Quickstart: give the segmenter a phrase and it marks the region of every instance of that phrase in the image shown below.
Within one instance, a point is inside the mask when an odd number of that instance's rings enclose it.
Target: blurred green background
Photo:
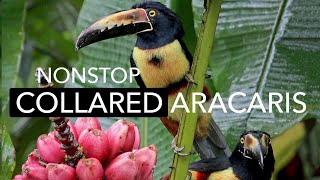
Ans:
[[[310,179],[320,175],[319,169],[320,159],[320,140],[316,137],[320,132],[320,60],[320,0],[270,0],[266,1],[254,0],[247,1],[225,0],[222,5],[217,29],[215,45],[210,62],[209,72],[212,76],[207,82],[212,92],[219,92],[222,96],[226,106],[231,93],[241,91],[248,95],[244,98],[235,98],[233,103],[235,108],[239,109],[248,106],[254,93],[258,91],[263,98],[263,102],[268,108],[268,92],[279,92],[285,97],[286,92],[290,92],[290,113],[279,113],[275,108],[272,113],[265,113],[255,110],[250,113],[236,114],[231,112],[226,114],[218,110],[213,112],[214,118],[224,133],[231,148],[235,146],[239,135],[246,130],[257,129],[266,131],[273,136],[273,143],[276,159],[276,172],[273,178],[286,179],[293,176],[299,179]],[[77,36],[82,30],[98,18],[113,12],[130,8],[137,0],[45,0],[1,0],[2,27],[1,46],[2,75],[1,82],[1,103],[2,107],[1,126],[1,162],[0,179],[8,179],[13,174],[20,173],[21,167],[28,155],[35,147],[35,142],[38,136],[49,131],[51,126],[49,118],[13,118],[8,116],[8,96],[10,87],[37,87],[34,75],[36,67],[74,67],[78,68],[87,67],[129,67],[129,56],[135,41],[135,36],[122,37],[94,44],[85,48],[78,53],[74,49],[74,43]],[[158,179],[165,174],[169,173],[173,155],[170,149],[171,136],[157,118],[128,118],[138,124],[142,137],[142,147],[154,143],[159,150],[157,165],[154,178]],[[182,20],[186,32],[185,41],[189,49],[193,51],[196,44],[196,34],[200,26],[203,9],[203,1],[197,0],[162,0],[161,2],[172,8]],[[79,83],[55,84],[56,87],[138,87],[135,83],[131,84],[127,82],[123,84],[105,83],[99,82],[93,85]],[[292,113],[293,108],[301,109],[292,100],[293,94],[301,91],[307,94],[302,100],[307,104],[307,112],[300,114]],[[117,119],[111,118],[99,118],[104,130]],[[285,103],[281,103],[281,108],[285,110]]]

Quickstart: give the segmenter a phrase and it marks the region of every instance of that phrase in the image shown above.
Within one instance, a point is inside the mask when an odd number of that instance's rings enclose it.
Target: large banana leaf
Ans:
[[[25,15],[25,2],[17,0],[13,1],[7,0],[3,0],[1,4],[2,12],[2,23],[3,31],[1,40],[6,43],[3,45],[2,43],[2,67],[5,67],[2,71],[2,79],[1,83],[2,83],[1,95],[2,111],[3,111],[5,106],[6,106],[8,101],[9,89],[15,85],[18,73],[18,68],[20,63],[21,55],[23,48],[24,32],[23,27],[23,23]]]
[[[15,85],[18,74],[18,69],[21,57],[24,38],[23,23],[25,15],[25,2],[16,0],[12,1],[8,0],[3,0],[1,3],[1,19],[2,25],[1,40],[6,43],[1,45],[2,50],[1,55],[2,68],[1,72],[2,76],[1,83],[1,112],[3,112],[6,106],[8,101],[9,89]],[[6,119],[1,116],[0,121],[0,130],[1,142],[0,149],[1,155],[0,164],[0,179],[10,179],[14,169],[15,165],[15,152],[9,133],[5,124]]]
[[[215,119],[226,134],[233,147],[236,142],[234,138],[244,131],[250,129],[259,129],[264,130],[272,135],[279,134],[296,123],[303,119],[314,118],[319,120],[320,92],[320,29],[320,10],[319,12],[320,2],[316,0],[293,0],[287,1],[274,0],[270,1],[224,1],[220,15],[215,48],[213,52],[211,64],[215,89],[220,93],[226,102],[231,93],[239,91],[246,93],[247,97],[235,98],[233,104],[235,108],[240,109],[248,106],[255,92],[260,93],[263,103],[268,111],[268,92],[278,92],[282,94],[284,99],[280,105],[284,113],[280,113],[273,105],[273,113],[265,113],[259,110],[254,110],[249,113],[236,114],[231,112],[227,113],[220,111],[214,111]],[[301,109],[301,106],[295,103],[292,99],[295,92],[305,92],[306,96],[300,99],[307,104],[307,109],[305,113],[298,114],[293,112],[293,108]],[[285,103],[286,93],[290,93],[290,113],[285,113]]]
[[[259,92],[262,96],[263,103],[268,111],[268,92],[281,92],[285,99],[285,92],[290,92],[290,113],[278,113],[277,109],[273,109],[273,113],[263,113],[254,109],[251,113],[237,114],[230,112],[226,114],[219,111],[214,112],[215,119],[225,134],[232,148],[243,131],[250,129],[262,129],[273,135],[279,134],[303,119],[313,117],[319,119],[320,112],[315,107],[319,107],[320,85],[319,70],[320,64],[318,60],[320,55],[319,33],[320,21],[319,17],[320,11],[315,8],[320,6],[318,1],[302,0],[279,1],[281,0],[257,1],[224,1],[218,25],[216,45],[210,62],[212,73],[211,89],[220,93],[226,103],[231,92],[241,91],[248,95],[243,98],[235,98],[233,104],[235,108],[248,107],[254,92]],[[77,68],[103,67],[129,67],[129,56],[135,41],[135,36],[127,36],[96,43],[85,48],[80,51],[80,58]],[[142,138],[145,145],[155,143],[159,150],[157,167],[155,174],[157,179],[169,171],[168,167],[171,163],[172,153],[169,149],[172,138],[157,119],[142,120],[138,119],[133,119],[144,133]],[[110,13],[128,8],[137,1],[111,1],[103,2],[99,0],[85,0],[78,21],[78,33],[95,20]],[[107,74],[108,83],[99,82],[93,85],[78,83],[74,84],[68,83],[65,87],[138,87],[128,82],[121,84],[114,84]],[[292,113],[293,108],[302,108],[292,101],[293,94],[300,91],[306,92],[307,96],[302,99],[307,105],[307,112],[300,114]],[[193,4],[195,27],[198,29],[203,11],[203,2],[195,0]],[[280,107],[285,110],[283,102]],[[105,123],[105,128],[111,123]],[[103,118],[103,122],[108,121]]]

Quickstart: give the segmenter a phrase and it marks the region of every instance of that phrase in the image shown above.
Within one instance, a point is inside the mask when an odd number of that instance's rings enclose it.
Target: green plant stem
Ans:
[[[192,0],[171,0],[170,3],[170,9],[174,11],[178,16],[182,23],[183,27],[185,31],[185,35],[183,39],[187,46],[189,50],[193,55],[194,52],[196,47],[196,43],[197,39],[195,30],[194,25],[194,20],[192,6]]]
[[[142,122],[141,129],[142,129],[141,134],[142,139],[141,140],[141,147],[145,147],[148,146],[148,123],[149,119],[146,117],[144,118],[142,118]]]
[[[222,0],[207,0],[204,5],[205,9],[202,22],[203,22],[200,31],[199,37],[192,67],[191,74],[194,77],[194,81],[198,84],[189,83],[185,99],[187,103],[188,107],[192,107],[192,92],[202,92],[204,84],[205,77],[205,73],[207,69],[210,56],[213,47],[217,22],[221,6]],[[180,124],[178,135],[178,139],[177,143],[178,147],[184,147],[182,153],[190,153],[192,149],[195,131],[198,114],[198,110],[194,113],[188,113],[184,112],[181,119]],[[180,156],[176,153],[174,156],[173,166],[170,179],[173,180],[181,180],[186,178],[188,170],[188,166],[190,162],[190,156]],[[197,101],[199,101],[201,97],[197,97]]]

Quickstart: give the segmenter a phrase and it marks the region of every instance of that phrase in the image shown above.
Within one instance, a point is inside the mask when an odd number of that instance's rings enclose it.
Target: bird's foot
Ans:
[[[187,82],[192,83],[196,85],[198,84],[195,82],[193,77],[191,73],[189,72],[185,75],[185,80],[186,78]]]
[[[189,153],[184,153],[180,152],[185,148],[183,147],[178,147],[177,144],[177,136],[175,136],[171,144],[171,148],[174,153],[179,155],[180,156],[188,156],[192,154],[191,152]]]
[[[191,180],[192,178],[192,174],[189,170],[187,174],[186,180]]]

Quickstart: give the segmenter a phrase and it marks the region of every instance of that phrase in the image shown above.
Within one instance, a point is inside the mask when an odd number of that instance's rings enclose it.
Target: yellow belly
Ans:
[[[208,178],[208,180],[239,180],[241,179],[237,177],[233,172],[231,166],[230,168],[223,170],[212,173],[210,175]],[[191,179],[192,180],[200,180],[198,179],[197,178],[197,172],[193,171],[191,171],[192,176]]]
[[[240,178],[239,178],[233,173],[232,168],[230,168],[214,173],[213,173],[209,176],[208,180],[240,180]]]
[[[133,58],[136,64],[140,71],[140,75],[144,83],[147,88],[164,88],[171,84],[179,81],[184,78],[185,74],[190,70],[190,64],[186,57],[180,44],[178,40],[176,40],[171,43],[159,48],[142,50],[137,47],[134,48],[133,53]],[[161,62],[157,65],[153,64],[150,60],[155,56],[161,58]]]

